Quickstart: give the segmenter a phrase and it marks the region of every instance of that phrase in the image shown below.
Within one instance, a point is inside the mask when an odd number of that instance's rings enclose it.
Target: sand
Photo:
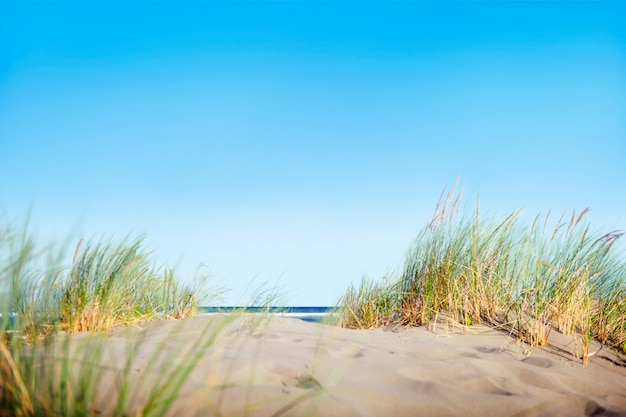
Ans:
[[[93,405],[93,414],[104,415],[112,413],[123,373],[131,381],[126,409],[133,414],[155,387],[174,387],[185,366],[197,360],[196,366],[180,379],[182,384],[167,415],[172,416],[432,416],[626,416],[626,358],[606,348],[600,349],[585,367],[575,356],[576,342],[552,330],[549,347],[532,349],[503,332],[480,326],[464,329],[441,322],[427,327],[350,330],[274,316],[261,324],[258,315],[233,319],[214,316],[150,323],[137,327],[116,329],[98,343],[88,335],[72,336],[74,359],[92,357],[96,346],[103,346],[97,403]],[[591,351],[599,349],[601,345],[593,344]]]

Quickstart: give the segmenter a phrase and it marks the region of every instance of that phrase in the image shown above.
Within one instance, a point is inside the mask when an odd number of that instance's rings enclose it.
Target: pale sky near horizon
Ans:
[[[482,211],[498,216],[522,207],[528,216],[590,207],[590,225],[601,230],[626,229],[626,2],[255,2],[79,1],[0,2],[0,212],[9,218],[23,218],[31,207],[30,223],[40,236],[62,238],[75,229],[79,237],[146,235],[146,246],[154,251],[157,262],[168,262],[187,278],[198,264],[207,264],[215,280],[231,289],[225,304],[244,302],[250,281],[279,283],[290,305],[332,305],[351,282],[358,283],[363,275],[378,279],[401,264],[412,239],[428,221],[441,192],[460,178],[470,210],[479,192]]]

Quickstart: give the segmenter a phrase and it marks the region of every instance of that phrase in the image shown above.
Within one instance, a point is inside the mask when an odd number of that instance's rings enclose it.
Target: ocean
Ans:
[[[199,315],[209,315],[229,313],[246,310],[246,313],[268,313],[271,315],[279,315],[285,317],[297,318],[305,321],[314,322],[321,322],[326,315],[333,312],[336,307],[316,306],[308,306],[304,307],[298,306],[272,307],[262,307],[254,306],[250,307],[232,306],[227,306],[223,307],[199,307],[198,311]]]

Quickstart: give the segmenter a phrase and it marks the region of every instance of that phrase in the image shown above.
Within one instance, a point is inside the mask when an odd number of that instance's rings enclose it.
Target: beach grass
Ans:
[[[79,241],[73,252],[72,264],[68,267],[60,267],[61,251],[54,246],[39,247],[26,222],[20,225],[6,222],[0,229],[0,355],[0,416],[94,415],[93,400],[102,369],[103,352],[96,341],[107,331],[119,326],[132,325],[153,320],[178,319],[194,315],[198,306],[211,292],[205,279],[200,278],[192,285],[182,283],[170,267],[157,268],[150,262],[150,252],[143,249],[143,238],[125,238],[118,242],[103,240],[95,244]],[[164,386],[154,388],[137,408],[137,415],[162,415],[198,359],[192,355],[176,368],[159,370]],[[121,380],[115,415],[123,415],[130,388],[127,381]],[[91,335],[80,343],[71,343],[67,335],[81,332]],[[213,327],[210,334],[199,339],[203,343],[211,343],[219,329]],[[126,367],[130,366],[134,350],[126,351]],[[77,361],[87,365],[75,371]]]
[[[462,193],[455,188],[442,194],[431,220],[418,234],[408,252],[403,270],[392,283],[364,280],[359,287],[350,287],[338,304],[342,312],[338,321],[340,326],[352,328],[370,328],[393,322],[406,325],[425,325],[437,314],[444,313],[462,325],[483,323],[506,328],[533,347],[546,345],[551,329],[556,328],[564,334],[575,334],[580,345],[580,358],[587,363],[591,339],[596,338],[606,345],[626,352],[626,267],[623,256],[615,248],[616,241],[623,236],[621,232],[596,233],[592,230],[587,220],[587,212],[564,214],[553,224],[550,215],[536,217],[530,224],[524,224],[518,210],[498,219],[482,218],[480,201],[469,215],[461,209]]]
[[[103,331],[119,324],[128,324],[156,319],[181,318],[194,314],[198,306],[199,297],[203,292],[201,286],[182,285],[171,268],[156,269],[150,262],[150,254],[142,246],[143,238],[131,239],[127,238],[117,243],[105,240],[92,245],[81,240],[75,249],[71,267],[46,270],[36,269],[36,259],[27,259],[37,257],[31,237],[20,237],[24,241],[17,245],[18,253],[8,257],[17,261],[7,262],[3,268],[2,287],[3,300],[2,305],[3,317],[15,316],[10,325],[25,330],[30,338],[42,337],[56,328],[69,333],[84,331]]]

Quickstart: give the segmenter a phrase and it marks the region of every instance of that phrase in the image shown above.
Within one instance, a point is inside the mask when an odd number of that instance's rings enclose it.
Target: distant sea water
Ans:
[[[227,313],[246,311],[244,312],[253,314],[266,313],[278,316],[295,318],[310,322],[322,322],[325,316],[333,313],[336,309],[335,307],[319,306],[314,306],[298,307],[294,306],[278,307],[260,307],[254,306],[250,307],[236,306],[206,306],[198,308],[198,315],[228,314]],[[13,327],[17,314],[13,312],[9,318],[9,328]],[[3,318],[0,313],[0,325],[2,324]]]
[[[297,306],[275,307],[258,307],[254,306],[250,307],[231,306],[219,307],[199,307],[197,312],[201,315],[225,314],[244,310],[248,313],[268,313],[271,315],[296,318],[310,322],[321,322],[325,316],[334,312],[336,307],[320,306],[309,306],[303,307]]]

